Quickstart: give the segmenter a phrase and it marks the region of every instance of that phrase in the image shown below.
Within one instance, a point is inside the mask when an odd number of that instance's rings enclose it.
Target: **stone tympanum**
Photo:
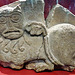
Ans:
[[[55,64],[56,66],[60,65],[62,69],[69,71],[73,71],[75,67],[75,45],[75,25],[74,27],[75,22],[74,21],[75,15],[72,14],[72,13],[62,6],[58,4],[51,10],[45,22],[44,15],[44,1],[42,0],[35,0],[32,2],[29,1],[31,0],[20,0],[22,1],[17,1],[8,5],[3,5],[5,6],[0,7],[0,64],[4,67],[9,67],[13,69],[21,69],[25,66],[26,69],[33,69],[37,72],[43,71],[46,70],[54,70],[55,66],[54,68]]]

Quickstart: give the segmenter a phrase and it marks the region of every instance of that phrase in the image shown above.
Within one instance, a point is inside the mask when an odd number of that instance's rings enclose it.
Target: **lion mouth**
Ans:
[[[15,28],[9,28],[11,29],[6,29],[2,34],[5,38],[10,39],[16,39],[20,38],[23,34],[23,31],[21,29]]]
[[[14,33],[16,32],[17,34],[21,32],[18,30],[14,30],[16,31],[6,31],[5,34],[9,34]]]

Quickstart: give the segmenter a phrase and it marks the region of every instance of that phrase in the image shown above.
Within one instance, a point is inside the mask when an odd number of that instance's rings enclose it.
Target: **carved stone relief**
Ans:
[[[62,6],[60,5],[56,5],[50,12],[45,22],[44,17],[44,1],[42,0],[34,0],[32,5],[31,1],[30,3],[30,0],[26,0],[24,1],[19,1],[12,3],[11,4],[0,7],[0,64],[4,67],[9,67],[13,69],[21,69],[24,67],[24,63],[26,69],[32,69],[38,72],[46,70],[53,70],[55,69],[54,65],[60,65],[63,70],[72,71],[74,70],[75,66],[75,45],[75,30],[74,21],[75,15],[74,15],[68,10]],[[72,18],[73,20],[71,20]]]

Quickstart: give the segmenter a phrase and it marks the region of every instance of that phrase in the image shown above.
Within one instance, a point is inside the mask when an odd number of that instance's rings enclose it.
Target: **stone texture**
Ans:
[[[64,23],[69,23],[75,25],[75,20],[74,22],[75,18],[75,15],[70,12],[70,11],[59,4],[58,4],[54,6],[54,9],[53,7],[49,14],[46,20],[46,24],[48,28],[49,28],[57,24]]]
[[[28,0],[26,1],[21,1],[13,3],[9,5],[6,5],[0,8],[0,28],[1,26],[0,31],[0,64],[4,66],[5,67],[10,67],[14,69],[19,69],[23,68],[24,64],[24,63],[30,62],[34,60],[34,61],[37,60],[41,60],[40,64],[42,64],[41,68],[39,64],[34,63],[38,66],[37,69],[33,69],[37,71],[37,72],[42,71],[46,69],[50,69],[49,65],[46,60],[47,57],[45,53],[44,44],[44,36],[48,35],[47,34],[47,31],[45,26],[44,15],[44,2],[41,0],[37,0],[37,3],[33,2],[35,4],[32,4],[35,6],[32,6],[32,5]],[[28,65],[28,66],[31,64],[29,63]],[[30,69],[28,68],[30,67],[26,67],[26,68]],[[46,66],[48,67],[45,68],[45,66]],[[50,62],[49,62],[50,64],[52,63]],[[51,70],[53,68],[52,66]],[[43,61],[43,65],[42,63]],[[24,6],[26,7],[23,7]],[[43,67],[44,66],[44,69]]]
[[[42,22],[40,23],[45,24],[44,15],[44,1],[42,0],[33,0],[33,2],[29,2],[31,1],[29,0],[25,1],[20,1],[21,5],[22,10],[23,9],[25,17],[24,20],[24,25],[26,25],[33,22]]]
[[[46,70],[54,70],[55,66],[54,68],[55,65],[60,65],[63,70],[69,71],[73,71],[75,67],[75,45],[75,33],[74,18],[75,18],[73,14],[66,9],[60,5],[56,5],[52,10],[49,15],[46,21],[47,22],[47,26],[45,25],[44,14],[44,1],[42,0],[33,0],[33,2],[30,2],[30,0],[19,0],[19,1],[12,3],[11,4],[0,7],[0,64],[4,67],[9,67],[13,69],[21,69],[25,66],[26,69],[32,69],[36,71],[36,72],[40,72]],[[72,19],[73,17],[73,20],[69,20]],[[59,12],[59,16],[58,14]],[[60,23],[62,24],[59,24]]]
[[[50,60],[55,64],[57,65],[60,64],[58,65],[63,65],[63,66],[67,64],[67,65],[71,65],[71,66],[75,65],[75,58],[74,60],[75,55],[74,57],[75,53],[74,54],[75,50],[75,45],[74,47],[75,43],[75,38],[74,40],[75,36],[75,26],[67,23],[61,23],[63,24],[59,24],[52,27],[48,30],[49,34],[47,35],[48,41],[48,46],[45,46],[50,48],[48,49],[46,49],[46,51]]]

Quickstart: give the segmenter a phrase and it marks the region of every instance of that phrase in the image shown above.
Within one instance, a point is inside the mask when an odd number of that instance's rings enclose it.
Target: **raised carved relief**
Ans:
[[[24,63],[26,69],[32,69],[36,71],[37,72],[43,71],[47,69],[48,70],[54,70],[55,67],[53,66],[56,65],[56,66],[60,65],[60,69],[61,68],[68,71],[73,71],[75,67],[75,45],[75,30],[74,21],[70,21],[69,17],[74,19],[75,17],[71,12],[60,5],[56,5],[49,14],[45,22],[44,15],[44,1],[42,0],[34,0],[33,3],[28,0],[24,0],[26,1],[19,1],[12,3],[11,4],[0,7],[0,64],[4,66],[5,67],[10,67],[14,69],[20,69],[24,67]],[[64,15],[65,13],[65,16],[61,16]],[[58,12],[60,13],[57,13]]]
[[[0,24],[1,28],[0,29],[0,33],[2,36],[1,35],[1,40],[3,40],[3,43],[1,43],[2,47],[3,45],[2,50],[7,53],[10,51],[10,52],[15,54],[16,52],[17,54],[16,46],[18,42],[18,40],[15,40],[21,37],[22,35],[23,37],[23,32],[22,28],[23,24],[23,16],[21,10],[19,6],[17,6],[14,8],[6,6],[6,7],[1,10],[0,11]]]

